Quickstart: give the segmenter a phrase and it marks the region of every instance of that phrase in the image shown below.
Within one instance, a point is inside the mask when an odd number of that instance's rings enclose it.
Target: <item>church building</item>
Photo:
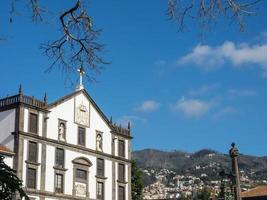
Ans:
[[[70,200],[131,200],[131,142],[130,123],[126,129],[117,125],[107,118],[84,88],[81,81],[76,91],[48,104],[46,94],[43,100],[39,100],[33,97],[24,95],[20,86],[19,94],[1,99],[0,100],[0,154],[4,156],[7,164],[16,171],[18,177],[23,181],[24,189],[31,199],[36,200],[55,200],[59,199]]]

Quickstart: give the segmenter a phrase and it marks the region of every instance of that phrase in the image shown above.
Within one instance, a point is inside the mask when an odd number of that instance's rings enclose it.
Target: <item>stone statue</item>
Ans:
[[[98,133],[96,140],[96,150],[98,151],[102,151],[102,136],[99,134]]]
[[[65,124],[64,123],[60,123],[59,128],[59,140],[64,141],[65,141]]]

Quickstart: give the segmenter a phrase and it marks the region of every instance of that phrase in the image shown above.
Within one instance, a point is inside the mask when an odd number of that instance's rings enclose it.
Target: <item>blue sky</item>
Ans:
[[[94,20],[94,26],[104,29],[100,41],[106,45],[105,57],[111,62],[97,79],[98,83],[86,83],[87,90],[107,116],[124,125],[130,120],[133,125],[132,131],[133,137],[133,149],[155,148],[165,150],[181,150],[193,152],[203,148],[210,148],[226,153],[232,141],[236,142],[241,152],[246,154],[261,155],[267,155],[267,88],[267,15],[265,11],[267,7],[267,3],[263,1],[257,15],[246,21],[245,32],[240,33],[236,25],[224,20],[220,21],[202,41],[198,36],[199,30],[196,25],[189,24],[188,30],[179,34],[177,25],[168,20],[165,14],[167,3],[161,0],[145,1],[90,1],[88,9]],[[0,86],[1,84],[0,97],[16,94],[19,83],[23,85],[24,93],[42,98],[46,91],[50,102],[75,90],[64,85],[64,76],[58,71],[54,71],[48,74],[44,72],[50,63],[39,48],[40,44],[50,39],[55,39],[57,35],[57,15],[42,24],[32,24],[28,17],[27,9],[24,5],[13,23],[9,23],[8,8],[8,0],[0,8],[0,36],[7,39],[0,42],[1,73]],[[51,13],[57,14],[60,8],[68,8],[75,1],[48,1],[47,7],[52,8]]]

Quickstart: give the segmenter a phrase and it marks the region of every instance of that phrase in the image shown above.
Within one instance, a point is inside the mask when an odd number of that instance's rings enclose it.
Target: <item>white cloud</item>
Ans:
[[[130,122],[132,128],[132,125],[133,127],[135,123],[138,122],[146,123],[148,121],[145,119],[137,116],[131,115],[127,115],[123,116],[117,120],[116,119],[117,124],[121,124],[123,127],[127,127],[129,122]]]
[[[212,84],[210,85],[202,85],[201,87],[194,89],[189,90],[188,95],[193,96],[199,96],[210,93],[212,91],[218,88],[220,86],[217,84]]]
[[[248,89],[240,90],[235,89],[231,89],[229,90],[228,91],[228,95],[230,95],[232,97],[249,97],[256,96],[257,94],[257,92],[253,90]]]
[[[160,107],[160,103],[156,101],[152,100],[146,100],[148,101],[144,101],[137,109],[138,111],[145,112],[150,112],[154,111]]]
[[[237,45],[232,42],[228,41],[217,47],[212,47],[208,45],[204,45],[198,44],[192,51],[192,52],[180,58],[177,62],[178,66],[179,65],[193,64],[202,68],[206,70],[213,70],[223,66],[226,62],[230,62],[234,67],[242,67],[242,65],[250,64],[254,64],[263,69],[263,74],[266,74],[267,68],[267,43],[259,45],[254,45],[254,46],[244,43],[241,45]]]
[[[197,99],[188,99],[188,100],[183,97],[181,99],[176,102],[177,103],[171,106],[171,107],[173,111],[177,111],[183,113],[185,116],[190,117],[199,117],[204,115],[207,113],[208,113],[212,106],[212,103],[210,102]]]
[[[235,108],[230,106],[227,106],[221,109],[217,112],[214,114],[212,118],[215,120],[217,120],[229,115],[237,114],[238,112],[239,111]]]

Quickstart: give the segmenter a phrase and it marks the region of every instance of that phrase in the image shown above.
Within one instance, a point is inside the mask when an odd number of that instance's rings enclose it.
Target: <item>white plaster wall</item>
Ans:
[[[38,135],[42,136],[43,128],[43,115],[40,111],[38,118]]]
[[[71,99],[59,105],[55,107],[54,107],[49,111],[52,111],[48,114],[47,127],[47,137],[53,139],[57,140],[58,138],[58,119],[62,119],[67,121],[66,128],[66,142],[74,144],[77,144],[77,127],[75,127],[72,125],[71,125],[74,121],[74,101],[75,100]]]
[[[46,175],[45,173],[46,181],[45,190],[50,192],[54,192],[54,171],[53,167],[55,162],[55,147],[53,146],[47,145],[46,150]],[[68,167],[65,168],[69,169]]]
[[[64,193],[70,195],[72,195],[73,185],[73,165],[72,161],[76,158],[80,157],[84,157],[88,159],[92,162],[92,165],[89,169],[89,185],[88,183],[89,188],[90,198],[95,199],[96,197],[96,166],[97,160],[96,162],[96,157],[65,149],[65,168],[68,170],[65,172],[64,189]],[[55,154],[55,147],[53,146],[47,145],[47,152],[46,173],[46,185],[45,189],[50,192],[54,192],[54,174],[55,172],[53,166],[54,168]],[[107,178],[105,181],[105,194],[108,198],[112,193],[112,162],[108,160],[105,160],[105,175]]]
[[[125,158],[128,159],[129,158],[129,154],[127,153],[129,153],[128,148],[129,150],[128,144],[129,146],[129,142],[126,138],[125,140],[125,149],[124,147],[125,151]]]
[[[108,179],[105,180],[105,187],[104,185],[105,192],[104,197],[105,195],[105,199],[112,199],[112,161],[106,160],[105,161],[105,176],[109,175],[108,176]]]
[[[106,154],[111,154],[112,152],[112,135],[111,135],[109,126],[106,123],[102,118],[100,115],[92,105],[91,103],[90,105],[91,123],[91,128],[92,130],[97,130],[103,132],[103,152],[108,153]],[[93,138],[94,138],[93,143],[93,147],[95,150],[96,146],[96,139],[95,141],[96,136],[96,132],[94,131],[93,132]]]
[[[5,164],[12,168],[13,168],[13,157],[9,156],[4,156],[4,160]]]
[[[11,109],[6,111],[0,112],[0,144],[2,144],[9,148],[10,150],[14,151],[14,138],[12,134],[11,133],[15,131],[15,109]]]
[[[84,157],[90,160],[92,164],[92,165],[89,169],[89,188],[90,198],[96,198],[96,176],[95,178],[96,172],[96,157],[75,152],[69,150],[65,150],[65,156],[66,154],[65,161],[65,167],[68,169],[65,174],[65,193],[71,195],[72,195],[73,183],[73,165],[72,161],[76,158],[80,157]],[[112,174],[108,174],[107,172],[106,176],[110,179]],[[108,172],[110,172],[110,169],[104,169]],[[108,165],[107,168],[109,168]]]
[[[29,112],[27,108],[24,108],[24,132],[28,132],[28,123],[29,119],[28,121]]]
[[[86,147],[95,150],[96,148],[96,131],[103,132],[103,152],[110,154],[112,149],[111,145],[112,139],[109,126],[105,122],[83,93],[76,96],[61,104],[54,107],[49,111],[51,111],[48,115],[49,118],[47,122],[47,137],[53,139],[58,140],[58,119],[67,120],[66,127],[66,142],[77,145],[78,131],[78,126],[74,121],[74,114],[75,102],[77,107],[81,103],[86,106],[90,113],[90,127],[86,129]]]
[[[115,137],[116,139],[114,141],[114,155],[117,156],[118,156],[118,139],[119,138]]]

